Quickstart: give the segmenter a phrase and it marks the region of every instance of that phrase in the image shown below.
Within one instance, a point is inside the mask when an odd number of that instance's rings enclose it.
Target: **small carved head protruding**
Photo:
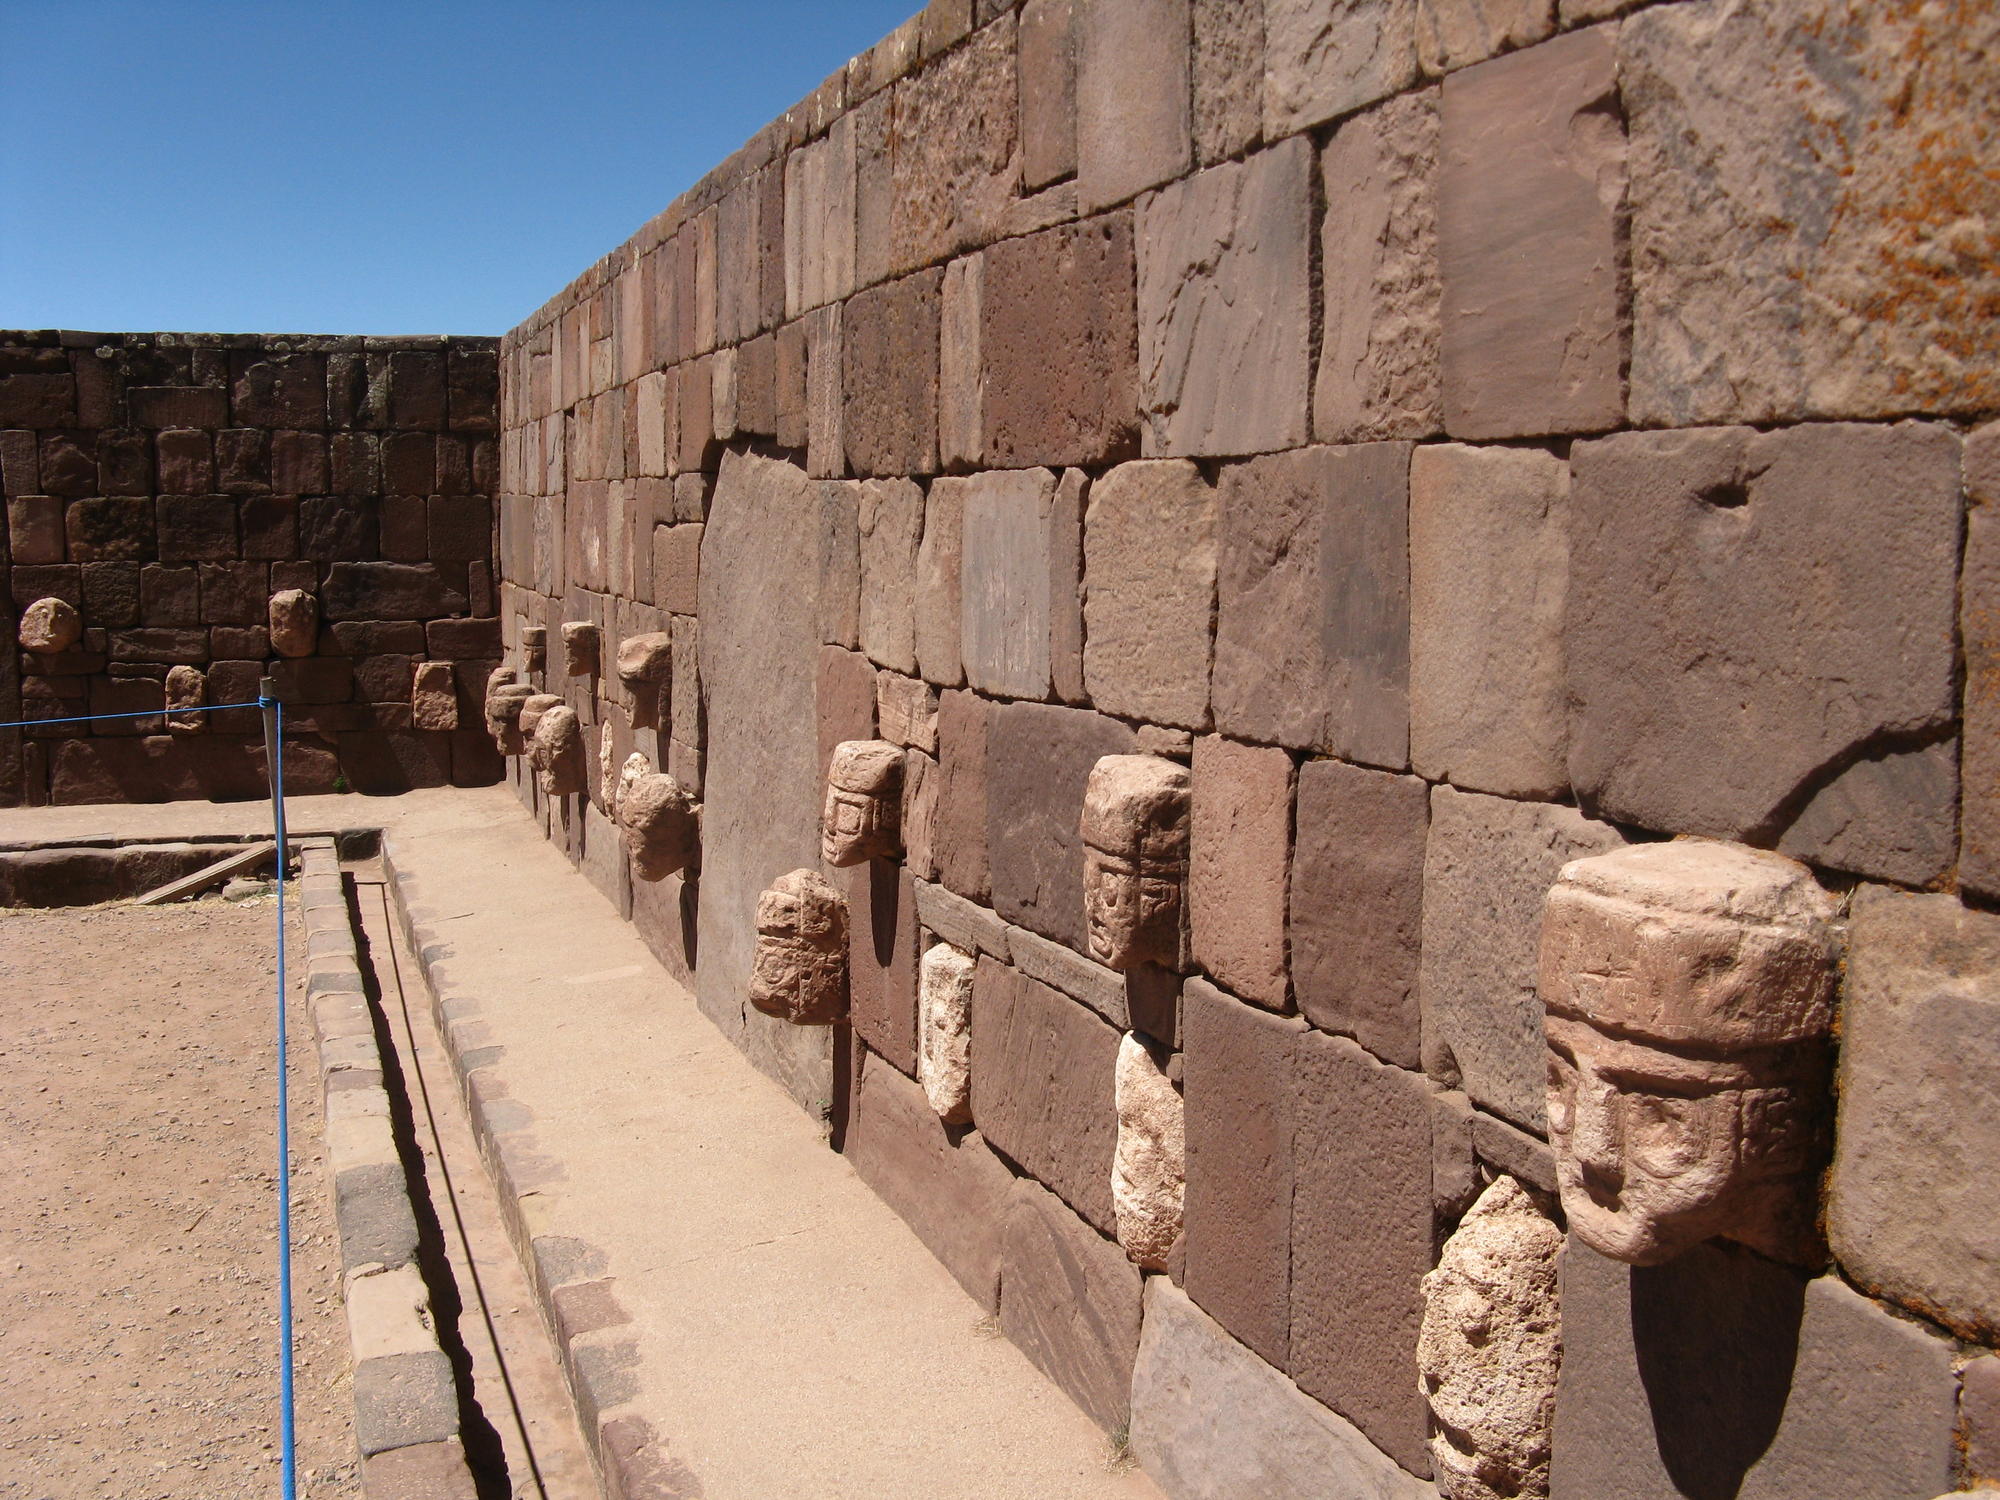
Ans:
[[[575,711],[559,703],[541,712],[536,720],[528,750],[530,762],[536,770],[538,786],[544,794],[552,796],[581,795],[587,788],[587,760],[581,723]]]
[[[780,877],[759,896],[756,911],[757,940],[749,989],[750,1003],[761,1012],[797,1025],[831,1025],[845,1018],[848,1007],[848,923],[846,905],[839,892],[815,870],[799,869]]]
[[[883,740],[856,740],[837,744],[830,759],[822,819],[822,858],[835,868],[857,865],[871,857],[893,858],[901,854],[900,809],[904,756],[901,747]]]
[[[520,644],[526,670],[531,674],[546,671],[546,627],[539,625],[523,625],[520,631]]]
[[[279,655],[291,658],[302,658],[313,654],[317,646],[319,626],[319,605],[314,596],[301,589],[293,588],[279,591],[270,596],[267,606],[267,626],[272,648]]]
[[[513,681],[511,669],[497,668],[489,680],[484,706],[484,717],[489,732],[503,755],[515,757],[525,751],[525,738],[520,727],[520,718],[524,704],[535,692],[530,685]]]
[[[1189,772],[1185,766],[1152,755],[1111,755],[1097,761],[1086,785],[1081,824],[1085,863],[1084,896],[1091,955],[1115,970],[1129,970],[1148,960],[1172,968],[1180,959],[1184,886],[1188,862]]]
[[[600,653],[600,633],[596,624],[585,621],[571,621],[562,623],[561,632],[566,674],[570,676],[594,675],[599,671]]]
[[[1718,1234],[1795,1264],[1817,1262],[1814,1184],[1824,1154],[1837,905],[1802,866],[1779,855],[1715,841],[1692,839],[1634,846],[1566,864],[1546,900],[1539,963],[1549,1067],[1547,1107],[1563,1208],[1579,1239],[1609,1257],[1633,1264],[1657,1265]]]
[[[620,774],[616,798],[616,818],[635,873],[642,881],[659,881],[696,863],[699,852],[699,809],[694,799],[675,777],[653,770],[643,754],[632,754]]]
[[[82,638],[84,628],[81,614],[67,601],[55,596],[47,596],[36,600],[23,610],[18,623],[17,640],[22,649],[38,654],[55,654],[67,651]]]

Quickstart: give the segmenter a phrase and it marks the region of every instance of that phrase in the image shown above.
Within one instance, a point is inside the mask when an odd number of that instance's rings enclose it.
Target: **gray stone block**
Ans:
[[[1216,505],[1214,490],[1191,461],[1155,460],[1120,465],[1092,484],[1084,524],[1084,683],[1094,705],[1106,712],[1194,730],[1207,726],[1209,716],[1210,640],[1215,597]]]
[[[363,1359],[354,1369],[353,1388],[355,1438],[364,1458],[395,1448],[442,1442],[458,1437],[460,1422],[456,1392],[449,1358],[440,1350]]]
[[[1050,577],[1056,476],[1045,468],[985,472],[964,483],[962,527],[963,563],[958,582],[962,614],[961,637],[965,677],[974,689],[1000,697],[1042,699],[1049,694],[1051,623]]]
[[[335,1214],[340,1236],[343,1271],[351,1271],[359,1265],[373,1263],[392,1268],[415,1261],[418,1237],[405,1174],[400,1163],[367,1163],[339,1172],[335,1180]]]
[[[1137,0],[1116,4],[1091,4],[1077,4],[1073,27],[1076,62],[1077,175],[1080,207],[1085,214],[1124,201],[1144,189],[1181,177],[1191,164],[1190,25],[1187,0]]]

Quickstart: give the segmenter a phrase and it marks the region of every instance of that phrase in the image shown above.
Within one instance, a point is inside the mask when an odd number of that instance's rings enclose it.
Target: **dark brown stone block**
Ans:
[[[932,269],[860,292],[846,302],[843,329],[844,446],[850,471],[858,475],[897,476],[932,473],[937,466],[939,324],[942,269]]]
[[[1241,997],[1278,1011],[1288,1007],[1285,939],[1293,770],[1290,755],[1281,749],[1246,746],[1212,735],[1196,741],[1193,758],[1188,899],[1191,946],[1195,963]]]
[[[238,502],[238,522],[243,554],[246,559],[266,561],[288,561],[298,557],[298,519],[300,502],[289,496],[250,496]]]
[[[72,562],[117,561],[147,561],[155,556],[154,502],[142,498],[105,498],[74,501],[65,511],[68,556]],[[228,533],[232,546],[227,555],[233,556],[233,506]]]
[[[1421,1066],[1418,982],[1422,924],[1422,894],[1429,793],[1424,781],[1330,761],[1309,761],[1299,770],[1289,915],[1292,979],[1298,1007],[1316,1027],[1353,1037],[1376,1056],[1407,1069]]]
[[[0,489],[8,498],[35,495],[41,493],[39,462],[39,444],[35,433],[27,430],[0,431]]]
[[[414,658],[399,653],[354,657],[351,662],[355,698],[374,703],[388,703],[407,699],[411,691]]]
[[[33,565],[62,563],[66,554],[66,504],[57,497],[29,495],[10,498],[7,503],[7,542],[14,562]],[[22,600],[23,606],[33,600]]]
[[[427,650],[433,658],[467,661],[499,657],[502,652],[500,621],[496,618],[480,619],[453,619],[432,619],[425,628]]]
[[[329,475],[325,434],[315,432],[281,431],[272,435],[272,488],[277,494],[293,496],[324,493],[328,487]]]
[[[378,514],[381,552],[385,560],[420,562],[427,560],[429,554],[427,500],[420,496],[388,496],[379,501]]]
[[[59,805],[116,802],[159,802],[183,800],[251,800],[269,795],[262,743],[209,734],[189,737],[93,738],[64,741],[54,749],[51,764],[51,801]],[[332,791],[336,769],[332,751],[304,739],[287,739],[284,749],[287,794],[305,795]]]
[[[1123,1430],[1129,1419],[1132,1372],[1137,1356],[1142,1310],[1142,1275],[1116,1243],[1099,1235],[1038,1184],[1022,1179],[1014,1185],[1002,1246],[1001,1329],[1088,1415],[1107,1431]]]
[[[214,626],[209,631],[210,655],[213,660],[232,660],[261,662],[270,657],[271,649],[268,629],[260,625],[247,627],[235,626]]]
[[[498,430],[499,382],[498,352],[490,349],[467,348],[454,345],[446,353],[447,410],[449,426],[456,432],[491,433]]]
[[[105,431],[99,433],[97,443],[98,492],[105,495],[144,496],[154,493],[151,442],[147,434],[134,431]]]
[[[156,453],[159,488],[161,494],[187,495],[211,493],[214,488],[213,437],[209,432],[183,429],[158,432],[156,439]]]
[[[140,569],[141,621],[148,626],[194,625],[199,623],[198,573],[195,567],[151,564]]]
[[[320,650],[328,651],[327,638],[331,638],[335,653],[361,656],[392,653],[416,656],[426,653],[426,629],[422,622],[407,620],[364,620],[334,622],[322,631]]]
[[[293,429],[326,427],[328,409],[326,355],[312,352],[279,353],[264,351],[239,351],[232,354],[232,413],[237,426]]]
[[[1184,1093],[1186,1109],[1185,1290],[1206,1311],[1270,1364],[1287,1369],[1290,1332],[1290,1246],[1292,1234],[1296,1084],[1292,1074],[1295,1047],[1304,1023],[1258,1011],[1193,978],[1185,987],[1182,999]]]
[[[192,387],[135,387],[128,392],[133,422],[147,428],[216,429],[226,427],[229,421],[228,393],[224,390]]]
[[[253,625],[267,620],[270,591],[268,566],[261,563],[201,563],[199,567],[200,606],[201,624]]]
[[[131,627],[141,623],[140,565],[136,563],[101,562],[83,564],[82,569],[83,614],[92,626],[107,628]]]
[[[331,436],[329,455],[331,490],[342,495],[373,496],[381,492],[381,469],[379,439],[374,433],[337,433]]]
[[[13,598],[17,605],[24,606],[45,595],[61,598],[80,609],[82,605],[81,577],[80,568],[75,563],[31,566],[14,565],[9,572]]]
[[[398,432],[382,436],[380,448],[384,491],[391,495],[428,496],[438,489],[438,440],[434,434],[426,432]]]
[[[940,696],[938,722],[939,741],[935,824],[931,843],[939,882],[962,897],[985,904],[991,900],[991,884],[988,849],[988,768],[992,705],[968,691],[950,691]]]
[[[1114,1079],[1119,1033],[1078,1002],[983,955],[975,972],[971,1052],[973,1120],[990,1143],[1050,1187],[1100,1229],[1110,1233],[1114,1225],[1110,1177],[1116,1134]]]
[[[268,673],[274,681],[279,696],[286,704],[317,705],[346,703],[354,696],[354,664],[349,658],[315,656],[295,659],[274,659],[268,665]],[[400,696],[407,698],[408,684],[406,680],[401,686]]]
[[[338,734],[339,768],[353,790],[364,795],[392,795],[418,788],[445,786],[451,784],[450,734],[442,732],[391,731],[373,730]]]
[[[373,500],[349,497],[317,497],[298,501],[297,533],[298,553],[304,558],[321,563],[369,561],[377,555],[379,542],[378,503]]]
[[[435,561],[469,561],[492,556],[492,503],[484,496],[431,496],[427,505],[428,556]]]
[[[108,650],[111,660],[131,663],[200,665],[207,660],[207,631],[202,628],[141,628],[109,632]]]
[[[916,1070],[918,927],[913,883],[907,867],[869,858],[842,873],[848,906],[850,1022],[857,1036],[886,1061],[913,1078]]]
[[[399,428],[441,429],[446,423],[448,412],[444,354],[440,352],[404,350],[391,353],[389,360],[389,425]]]
[[[75,379],[67,373],[24,372],[0,375],[0,423],[10,427],[29,428],[59,426],[76,420],[77,396]]]
[[[463,596],[447,588],[437,569],[429,565],[338,561],[330,565],[322,592],[323,617],[329,620],[431,619],[462,612],[467,606]]]
[[[267,493],[270,488],[270,436],[263,430],[227,429],[216,433],[217,488],[225,494],[242,495]]]
[[[95,451],[94,435],[74,432],[52,432],[41,435],[39,457],[42,488],[47,494],[68,498],[92,497],[101,494]]]

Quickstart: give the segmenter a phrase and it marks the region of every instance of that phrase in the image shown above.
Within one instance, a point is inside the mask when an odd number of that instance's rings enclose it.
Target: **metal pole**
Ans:
[[[288,1070],[285,884],[289,854],[283,787],[282,758],[282,710],[272,678],[260,679],[258,704],[262,708],[268,775],[271,791],[276,852],[277,892],[277,999],[276,1032],[278,1096],[278,1137],[281,1493],[285,1500],[296,1500],[289,1137],[287,1076]]]

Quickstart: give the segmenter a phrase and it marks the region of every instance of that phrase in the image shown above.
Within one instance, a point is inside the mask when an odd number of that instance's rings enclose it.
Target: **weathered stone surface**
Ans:
[[[457,691],[454,666],[450,661],[433,660],[417,664],[412,678],[411,693],[411,719],[413,728],[428,731],[449,731],[459,728]]]
[[[1420,66],[1427,75],[1436,76],[1545,40],[1555,29],[1556,7],[1552,0],[1416,0],[1416,43]]]
[[[855,1033],[875,1053],[908,1076],[916,1075],[918,1062],[919,919],[912,876],[906,867],[872,860],[850,870],[844,878],[849,916],[849,1018]]]
[[[1030,0],[1021,8],[1018,36],[1018,79],[1023,187],[1033,191],[1075,173],[1077,154],[1073,0]]]
[[[965,681],[962,654],[963,521],[965,497],[972,481],[949,478],[934,479],[926,496],[921,539],[916,560],[912,633],[918,672],[925,681],[943,687],[956,687]]]
[[[629,636],[620,641],[616,657],[616,672],[621,681],[631,689],[640,684],[659,684],[668,682],[672,674],[672,641],[670,631],[661,630]]]
[[[1138,221],[1138,302],[1143,452],[1150,456],[1197,456],[1251,453],[1297,446],[1307,437],[1309,229],[1313,153],[1309,141],[1296,137],[1246,160],[1219,165],[1166,187],[1140,205]]]
[[[1195,161],[1201,166],[1228,159],[1255,145],[1260,138],[1264,55],[1262,0],[1190,0],[1191,40],[1191,119]]]
[[[935,689],[918,678],[884,672],[876,674],[876,715],[882,737],[894,744],[933,753],[938,749],[938,695]]]
[[[582,795],[588,786],[587,756],[581,724],[575,712],[566,705],[558,704],[547,709],[536,721],[528,748],[528,756],[537,773],[537,784],[545,796]]]
[[[1180,968],[1184,949],[1185,890],[1188,865],[1189,775],[1181,764],[1155,756],[1123,755],[1100,758],[1087,781],[1080,829],[1085,858],[1084,895],[1090,954],[1116,971],[1126,971],[1149,961],[1171,968]]]
[[[78,610],[66,600],[51,595],[32,601],[21,613],[17,631],[18,642],[22,650],[43,655],[53,655],[67,651],[83,637],[83,620]]]
[[[1432,1251],[1430,1091],[1422,1075],[1382,1065],[1351,1042],[1309,1031],[1297,1036],[1292,1064],[1296,1129],[1291,1237],[1289,1371],[1302,1389],[1341,1412],[1402,1465],[1420,1475],[1428,1474],[1425,1407],[1414,1374],[1421,1312],[1421,1279],[1430,1268]]]
[[[1050,659],[1052,686],[1057,699],[1075,706],[1086,706],[1089,701],[1083,681],[1084,622],[1083,617],[1083,517],[1091,478],[1081,469],[1067,469],[1063,473],[1056,492],[1051,518],[1052,534],[1050,550]]]
[[[2000,916],[1967,910],[1950,896],[1905,894],[1866,886],[1854,896],[1841,1024],[1839,1128],[1827,1210],[1827,1229],[1844,1270],[1862,1287],[1929,1316],[1968,1337],[1990,1342],[2000,1330],[2000,1232],[1994,1206],[2000,1199],[2000,943]]]
[[[563,704],[563,700],[557,695],[545,693],[532,693],[522,699],[515,720],[522,735],[530,740],[539,726],[540,721],[547,712]]]
[[[979,347],[985,373],[983,451],[986,462],[1005,467],[1099,464],[1131,456],[1136,452],[1138,390],[1133,229],[1130,212],[1118,212],[997,243],[984,252],[984,278],[980,304]]]
[[[988,791],[989,743],[994,706],[968,691],[943,693],[940,700],[937,811],[932,846],[940,883],[959,896],[983,903],[990,900],[992,891],[988,839]]]
[[[1959,881],[1962,888],[1989,898],[2000,897],[2000,511],[1991,507],[2000,496],[2000,432],[1996,424],[1966,442],[1966,492],[1976,503],[1968,518],[1960,588],[1960,625],[1965,674],[1963,701]],[[1978,450],[1993,449],[1994,475],[1980,476]]]
[[[1422,780],[1316,759],[1299,767],[1289,906],[1289,935],[1293,989],[1300,1010],[1316,1027],[1350,1036],[1379,1058],[1405,1068],[1421,1067],[1418,985],[1429,790]]]
[[[842,341],[845,443],[848,469],[858,475],[928,474],[937,468],[938,386],[941,270],[932,269],[856,293],[845,305]]]
[[[1324,198],[1338,210],[1326,213],[1321,230],[1322,341],[1313,401],[1314,436],[1323,441],[1426,437],[1441,430],[1442,281],[1437,246],[1439,94],[1434,88],[1394,98],[1341,124],[1320,159]]]
[[[1215,600],[1216,506],[1214,491],[1191,461],[1161,460],[1120,465],[1091,486],[1084,528],[1085,602],[1084,681],[1093,702],[1107,712],[1198,730],[1208,724],[1210,623]]]
[[[334,620],[435,619],[465,613],[468,604],[464,594],[448,587],[438,569],[430,564],[337,561],[330,564],[320,595],[324,619]]]
[[[1119,1042],[1115,1074],[1116,1140],[1111,1185],[1118,1240],[1129,1259],[1141,1267],[1162,1271],[1182,1229],[1185,1170],[1184,1111],[1181,1093],[1166,1072],[1166,1053],[1129,1031]]]
[[[565,674],[571,676],[595,675],[599,671],[600,649],[600,635],[597,625],[587,621],[569,621],[563,623],[561,629]]]
[[[1264,135],[1269,141],[1290,135],[1398,92],[1416,79],[1415,0],[1265,0]]]
[[[487,696],[485,717],[488,730],[498,750],[505,756],[517,756],[525,753],[525,738],[519,722],[527,700],[535,695],[531,685],[507,682],[494,686]]]
[[[1568,552],[1568,468],[1543,450],[1440,445],[1417,447],[1410,465],[1410,756],[1419,774],[1463,787],[1517,797],[1559,797],[1567,785],[1563,638]]]
[[[784,194],[786,317],[790,319],[849,294],[854,283],[856,165],[853,117],[843,115],[821,140],[796,150],[786,159]]]
[[[1529,1130],[1544,1131],[1546,1063],[1542,1004],[1537,991],[1537,942],[1544,896],[1567,861],[1616,849],[1624,842],[1615,830],[1566,807],[1517,802],[1437,786],[1432,794],[1423,888],[1423,940],[1419,982],[1424,1066],[1434,1079],[1465,1090],[1475,1103]]]
[[[903,756],[901,747],[885,740],[848,740],[836,744],[829,760],[822,816],[821,856],[829,866],[852,867],[872,858],[895,859],[901,854],[900,820]]]
[[[920,962],[918,992],[917,1076],[930,1106],[940,1120],[953,1125],[971,1120],[971,1008],[976,957],[946,942],[938,942],[925,951]]]
[[[992,904],[1001,917],[1081,951],[1085,944],[1080,816],[1089,773],[1102,756],[1130,753],[1135,745],[1131,729],[1112,719],[1089,711],[1039,704],[1004,704],[991,707],[986,762],[982,772],[987,820],[985,846],[990,861]],[[940,818],[956,823],[959,791],[953,780],[950,736],[941,735],[946,780]],[[939,856],[949,885],[954,873]]]
[[[651,770],[641,755],[627,761],[639,760],[641,773],[622,781],[616,799],[616,819],[635,874],[642,881],[658,881],[689,867],[700,858],[700,816],[691,794],[673,776]]]
[[[965,482],[962,497],[962,569],[953,583],[960,597],[962,647],[966,680],[980,691],[1000,696],[1040,699],[1049,693],[1051,620],[1051,552],[1056,542],[1052,517],[1057,479],[1047,468],[984,472]]]
[[[1423,1500],[1432,1490],[1399,1468],[1347,1421],[1304,1394],[1278,1371],[1238,1343],[1164,1276],[1146,1282],[1144,1323],[1132,1389],[1131,1449],[1142,1467],[1170,1494],[1185,1500],[1314,1500],[1333,1492],[1359,1500]]]
[[[923,1091],[893,1068],[872,1059],[861,1070],[842,1150],[864,1181],[895,1210],[981,1307],[991,1314],[999,1305],[1002,1230],[1016,1179],[974,1131],[956,1140],[930,1109]]]
[[[1017,116],[1015,19],[1008,15],[899,85],[895,95],[891,270],[900,271],[938,261],[958,251],[986,243],[1000,234],[1021,178],[1021,154]]]
[[[938,390],[938,437],[940,466],[946,469],[977,467],[983,456],[985,378],[980,353],[980,325],[984,280],[984,259],[976,253],[954,261],[945,268],[941,297]]]
[[[1142,1276],[1117,1247],[1071,1213],[1056,1197],[1029,1179],[1016,1181],[1003,1235],[1001,1326],[1006,1335],[1088,1415],[1107,1431],[1125,1429],[1129,1419],[1132,1372],[1139,1342],[1142,1311]]]
[[[1618,54],[1632,141],[1633,417],[1650,425],[1988,411],[2000,402],[2000,335],[1986,309],[2000,288],[2000,194],[1975,143],[1988,128],[2000,15],[1971,6],[1942,31],[1920,7],[1867,5],[1860,0],[1816,0],[1811,3],[1751,12],[1711,3],[1634,17],[1619,31]]]
[[[1796,857],[1912,884],[1934,879],[1949,861],[1952,804],[1947,777],[1924,748],[1946,740],[1954,711],[1952,678],[1958,439],[1942,426],[1910,423],[1887,428],[1825,423],[1765,434],[1739,428],[1625,435],[1577,446],[1572,454],[1569,599],[1564,634],[1570,715],[1569,774],[1584,807],[1645,826],[1775,844]],[[1840,802],[1847,814],[1827,822],[1810,815],[1816,802]]]
[[[1971,1360],[1962,1370],[1960,1399],[1961,1427],[1965,1436],[1965,1466],[1968,1477],[1988,1481],[2000,1479],[2000,1355],[1985,1354]]]
[[[918,553],[924,521],[924,493],[912,480],[867,480],[856,486],[860,582],[858,616],[860,649],[879,665],[907,674],[917,671],[914,630]]]
[[[1286,1009],[1287,989],[1285,932],[1291,819],[1292,761],[1284,750],[1247,746],[1212,736],[1197,740],[1194,753],[1189,908],[1192,953],[1195,963],[1239,996],[1275,1010]]]
[[[844,899],[834,887],[814,871],[803,869],[784,874],[759,897],[756,918],[757,941],[748,990],[750,1003],[765,1014],[796,1025],[831,1025],[845,1018],[848,1010],[848,913]]]
[[[1744,1500],[1786,1500],[1807,1495],[1926,1499],[1952,1488],[1954,1380],[1950,1345],[1913,1322],[1895,1318],[1831,1277],[1805,1282],[1794,1272],[1744,1250],[1707,1245],[1664,1267],[1634,1268],[1611,1261],[1572,1240],[1563,1254],[1561,1288],[1564,1352],[1558,1387],[1551,1479],[1554,1500],[1675,1500],[1694,1495],[1735,1495]]]
[[[936,844],[941,776],[935,755],[913,750],[906,753],[901,814],[905,865],[918,880],[933,883],[938,879]]]
[[[1293,1052],[1304,1024],[1256,1010],[1193,978],[1183,994],[1186,1161],[1185,1221],[1186,1263],[1182,1284],[1198,1304],[1271,1365],[1287,1369],[1290,1334],[1290,1248],[1293,1226],[1294,1122],[1297,1103]]]
[[[1423,1389],[1433,1416],[1430,1452],[1441,1495],[1447,1500],[1501,1500],[1546,1495],[1557,1378],[1563,1349],[1557,1272],[1564,1236],[1513,1177],[1500,1176],[1487,1188],[1445,1244],[1437,1267],[1423,1278],[1424,1309],[1416,1355]]]
[[[1190,25],[1187,0],[1136,0],[1132,3],[1079,5],[1075,16],[1077,172],[1080,205],[1085,213],[1124,201],[1140,191],[1184,175],[1191,164],[1190,79]]]
[[[175,710],[197,710],[204,705],[206,698],[206,675],[201,671],[189,665],[176,665],[168,669],[164,686],[165,726],[171,734],[201,734],[207,730],[207,714],[199,712],[185,712],[177,714]]]
[[[1442,373],[1445,429],[1457,438],[1488,438],[1604,430],[1623,418],[1626,333],[1620,307],[1621,231],[1626,145],[1617,103],[1613,38],[1605,29],[1578,31],[1449,76],[1443,85],[1438,237],[1443,280]]]

